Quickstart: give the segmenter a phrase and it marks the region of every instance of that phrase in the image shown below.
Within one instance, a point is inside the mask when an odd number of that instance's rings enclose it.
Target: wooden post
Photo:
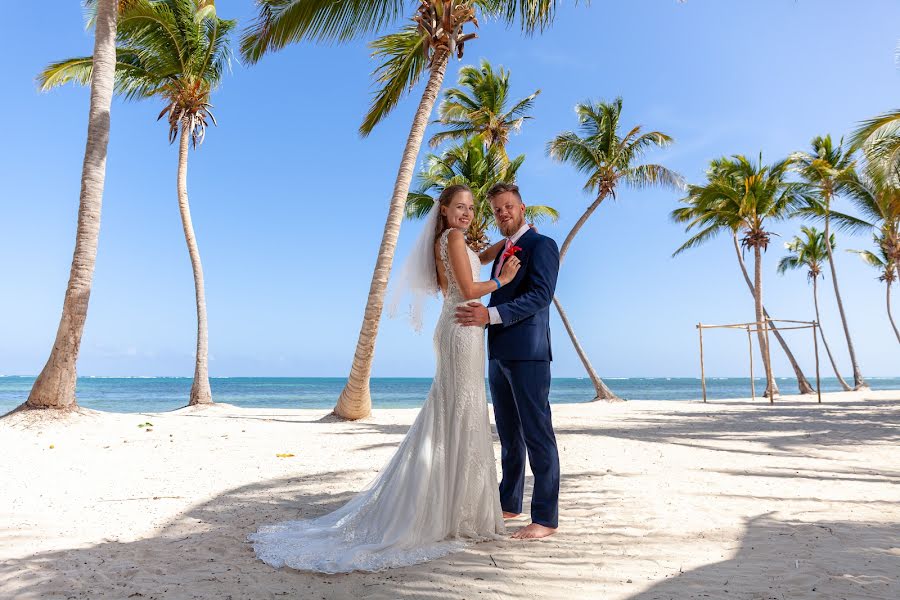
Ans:
[[[697,328],[698,328],[699,336],[700,361],[701,371],[701,382],[703,398],[703,402],[706,403],[707,399],[705,379],[704,361],[703,348],[702,323],[698,323]]]
[[[820,372],[819,361],[818,347],[817,343],[818,331],[818,323],[815,321],[813,321],[812,327],[814,338],[814,349],[816,369],[816,386],[818,399],[818,403],[821,403]]]
[[[768,368],[770,373],[772,371],[771,360],[769,328],[769,320],[767,316],[764,316],[763,321],[764,333],[766,341],[766,360],[769,366]],[[773,389],[769,389],[769,394],[770,404],[774,404],[774,390],[775,378],[773,373],[772,378]]]
[[[752,337],[751,330],[749,326],[747,326],[747,330],[749,346],[749,355],[750,375],[751,397],[755,402],[755,385],[754,381],[753,360],[753,356]]]

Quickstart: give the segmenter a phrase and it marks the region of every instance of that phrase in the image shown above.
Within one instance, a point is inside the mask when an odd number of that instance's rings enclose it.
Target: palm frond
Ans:
[[[861,122],[851,135],[850,141],[852,150],[859,149],[875,135],[895,132],[900,123],[900,109],[896,109],[870,119]],[[884,131],[891,128],[890,132]]]
[[[543,205],[526,205],[525,212],[525,216],[528,221],[532,223],[539,224],[548,220],[553,223],[557,222],[559,218],[559,212],[555,209],[551,207]]]
[[[381,62],[372,75],[379,87],[375,93],[372,103],[359,130],[361,136],[367,136],[381,120],[385,118],[396,106],[405,93],[412,89],[427,70],[427,60],[422,50],[424,39],[415,26],[406,26],[401,31],[383,36],[371,43],[373,50],[372,57]]]
[[[654,164],[644,164],[630,170],[624,175],[624,181],[633,187],[638,189],[657,186],[675,190],[684,190],[686,186],[684,178],[679,174],[663,166]]]
[[[282,49],[289,44],[302,41],[329,42],[343,42],[372,35],[402,17],[408,5],[404,0],[256,0],[258,12],[255,20],[242,34],[239,51],[246,62],[255,63],[266,53]]]

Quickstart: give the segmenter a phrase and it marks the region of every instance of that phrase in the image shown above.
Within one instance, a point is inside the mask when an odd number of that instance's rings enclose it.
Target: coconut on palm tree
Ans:
[[[487,145],[481,135],[476,135],[446,150],[439,155],[431,154],[426,157],[425,165],[417,177],[419,184],[416,191],[409,194],[406,206],[406,217],[413,219],[423,219],[432,208],[435,200],[446,187],[458,184],[466,185],[472,190],[475,206],[475,213],[466,236],[468,244],[474,251],[481,252],[490,244],[488,230],[497,228],[487,193],[496,183],[515,183],[517,172],[526,157],[521,155],[511,160],[505,157],[499,145]],[[559,216],[557,211],[550,206],[528,204],[525,213],[526,219],[533,224],[548,220],[555,223]]]
[[[115,90],[129,99],[159,98],[165,105],[158,118],[166,117],[170,142],[180,141],[177,180],[178,203],[193,272],[197,318],[195,370],[189,401],[192,405],[212,402],[208,371],[208,330],[203,272],[188,201],[187,184],[188,150],[202,143],[208,126],[216,122],[211,112],[210,93],[217,87],[229,65],[228,37],[236,21],[218,19],[212,3],[207,0],[131,0],[120,14],[116,52]],[[91,82],[94,66],[91,56],[61,61],[50,65],[40,74],[41,89],[48,89],[71,82],[85,84]]]
[[[837,379],[844,391],[848,391],[852,389],[846,382],[841,375],[826,339],[822,326],[819,310],[817,288],[817,280],[821,276],[824,263],[829,260],[829,253],[825,247],[825,233],[813,228],[802,226],[801,230],[802,236],[795,236],[791,241],[786,243],[785,248],[790,252],[778,262],[778,273],[783,274],[789,270],[807,268],[807,277],[812,285],[815,314],[820,336]],[[835,243],[833,233],[829,241],[833,253]]]
[[[339,398],[334,413],[342,418],[359,419],[371,413],[370,377],[378,326],[383,310],[387,284],[415,164],[429,119],[443,81],[449,59],[453,56],[462,57],[466,43],[475,38],[475,33],[463,29],[477,25],[479,12],[510,24],[519,23],[526,34],[549,27],[555,13],[556,4],[547,0],[507,0],[475,4],[462,0],[420,0],[416,2],[305,0],[258,0],[257,19],[242,37],[241,53],[248,62],[256,62],[264,55],[295,42],[345,42],[374,34],[410,15],[416,23],[379,38],[372,44],[374,56],[380,63],[373,74],[379,86],[359,132],[366,136],[427,73],[427,80],[405,144],[371,281],[363,321],[347,383]]]
[[[447,90],[438,109],[439,117],[435,122],[447,128],[431,136],[430,145],[436,147],[446,141],[462,141],[479,134],[486,146],[499,148],[502,156],[506,158],[506,147],[511,133],[519,131],[526,120],[531,119],[528,113],[533,107],[535,98],[540,94],[539,90],[507,107],[510,97],[510,72],[500,67],[496,72],[490,62],[482,58],[480,67],[464,66],[459,72],[458,87]]]
[[[570,164],[588,178],[583,189],[593,195],[593,200],[569,232],[560,249],[560,262],[562,262],[575,237],[589,218],[605,199],[616,198],[619,186],[636,188],[657,187],[680,189],[685,185],[680,175],[658,164],[640,162],[645,153],[653,149],[667,147],[673,142],[671,137],[659,131],[644,131],[640,125],[631,127],[624,135],[620,128],[622,99],[618,98],[612,102],[583,103],[576,106],[580,129],[561,133],[549,142],[547,149],[550,156],[561,162]],[[595,387],[596,399],[618,400],[617,396],[607,387],[597,374],[580,344],[559,299],[554,296],[554,303],[579,356]]]
[[[772,235],[768,229],[769,222],[787,218],[791,211],[795,210],[802,198],[802,186],[787,180],[790,162],[786,160],[763,166],[761,159],[755,163],[741,154],[713,160],[708,169],[705,184],[688,186],[688,195],[682,200],[687,206],[672,213],[674,220],[686,223],[686,231],[699,230],[674,253],[676,254],[701,244],[727,229],[739,233],[741,245],[754,253],[754,281],[753,286],[757,333],[766,373],[767,385],[766,394],[772,401],[778,392],[772,371],[770,354],[765,332],[769,325],[763,309],[762,276],[762,253],[766,250]]]
[[[76,408],[77,360],[87,314],[99,240],[100,224],[110,126],[110,113],[114,84],[118,0],[97,0],[93,21],[95,37],[92,59],[96,67],[90,86],[90,98],[86,146],[83,161],[75,246],[60,319],[53,347],[46,363],[33,384],[26,402],[17,409],[52,409],[72,410]]]
[[[824,216],[824,234],[826,239],[830,239],[831,212],[835,197],[845,189],[845,182],[853,177],[856,165],[852,151],[845,149],[842,138],[836,146],[829,135],[815,137],[811,142],[811,152],[795,152],[788,158],[793,168],[815,194],[808,198],[807,207],[803,210],[808,213],[810,209]],[[855,389],[866,387],[857,359],[839,287],[837,274],[830,245],[826,244],[829,268],[834,292],[852,365]]]
[[[878,270],[878,280],[884,282],[886,287],[886,307],[888,318],[899,344],[900,342],[900,331],[897,326],[892,314],[891,299],[891,287],[894,281],[898,279],[897,272],[897,265],[887,250],[888,246],[885,242],[884,235],[877,234],[873,236],[876,250],[874,252],[869,250],[848,250],[851,252],[858,254],[863,261],[870,266]]]

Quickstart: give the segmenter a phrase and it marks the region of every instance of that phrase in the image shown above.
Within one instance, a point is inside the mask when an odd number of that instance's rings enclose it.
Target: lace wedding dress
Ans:
[[[455,321],[455,307],[466,302],[453,275],[448,256],[447,229],[439,239],[440,256],[447,272],[448,289],[434,335],[436,372],[428,397],[400,446],[381,473],[364,490],[339,509],[322,517],[263,526],[249,538],[258,557],[269,565],[328,573],[378,570],[421,563],[455,552],[477,541],[499,538],[505,529],[501,511],[485,388],[485,354],[482,328],[459,326]],[[481,266],[477,255],[468,249],[473,275],[477,276]]]

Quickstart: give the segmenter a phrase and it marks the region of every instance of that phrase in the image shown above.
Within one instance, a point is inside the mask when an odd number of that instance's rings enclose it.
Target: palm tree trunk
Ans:
[[[558,298],[554,297],[553,301],[574,347],[595,388],[596,395],[594,400],[620,401],[622,400],[611,391],[597,374],[575,334]],[[560,250],[560,264],[561,264],[575,236],[587,220],[607,196],[607,192],[602,192],[586,210],[573,227],[567,236]]]
[[[429,78],[415,115],[402,157],[392,196],[375,267],[370,285],[366,308],[349,377],[334,409],[334,414],[345,419],[361,419],[371,414],[371,399],[369,385],[376,338],[382,313],[387,285],[415,163],[430,116],[444,78],[449,56],[445,55],[435,58]]]
[[[187,189],[187,172],[189,148],[191,133],[186,123],[182,123],[180,137],[177,187],[179,208],[193,271],[197,317],[197,334],[194,377],[189,398],[189,405],[212,404],[212,399],[208,370],[208,330],[204,281],[198,246],[192,224]]]
[[[77,406],[75,394],[77,376],[76,365],[87,314],[98,245],[108,143],[110,131],[110,110],[113,91],[116,58],[115,49],[117,9],[117,0],[99,0],[97,7],[88,128],[82,175],[75,247],[60,321],[52,350],[47,362],[33,385],[27,400],[21,408],[73,409]]]
[[[762,294],[761,267],[761,250],[759,246],[754,246],[755,269],[754,282],[757,330],[760,348],[763,348],[763,358],[767,381],[766,395],[768,396],[771,402],[778,393],[774,378],[772,372],[770,354],[765,334],[762,330],[764,324]]]
[[[563,244],[560,249],[560,263],[563,260],[565,255],[575,236],[587,220],[599,206],[608,194],[609,193],[605,191],[600,193],[591,205],[586,210],[573,227],[565,239]]]
[[[555,295],[553,301],[559,313],[561,319],[572,341],[576,351],[594,386],[596,395],[593,400],[618,401],[623,400],[613,393],[600,378],[592,366],[587,356],[579,342],[563,308],[558,298]]]
[[[888,279],[886,282],[886,297],[887,313],[891,324],[895,334],[900,343],[900,333],[894,320],[892,315],[891,306],[891,283]]]
[[[811,394],[815,392],[802,372],[795,358],[774,323],[770,323],[769,327],[781,345],[793,368],[798,381],[799,390],[801,394]],[[755,287],[748,274],[741,252],[736,232],[733,232],[733,240],[740,268],[749,289],[754,299],[756,298]],[[760,344],[760,352],[765,365],[765,357],[768,353],[768,343]],[[763,305],[763,314],[766,319],[771,318]],[[774,391],[776,395],[780,393],[776,382],[772,381],[775,386]]]
[[[813,277],[813,290],[816,321],[818,324],[819,333],[836,376],[840,384],[844,391],[851,391],[852,389],[845,381],[842,377],[835,362],[824,334],[821,324],[817,296],[817,277]]]
[[[854,380],[854,389],[858,390],[867,386],[867,385],[861,373],[856,357],[855,351],[850,334],[848,324],[839,289],[830,241],[830,201],[826,205],[824,233],[825,244],[828,257],[829,267],[834,291],[840,315],[852,365]]]

